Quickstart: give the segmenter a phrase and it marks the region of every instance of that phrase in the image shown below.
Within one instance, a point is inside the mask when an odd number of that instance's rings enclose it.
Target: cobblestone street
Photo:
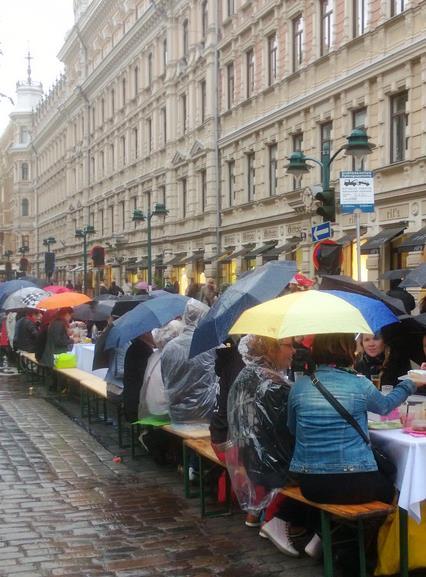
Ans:
[[[113,463],[113,454],[71,419],[45,399],[38,396],[38,390],[31,396],[19,376],[2,377],[0,381],[0,463],[0,575],[19,577],[136,577],[166,575],[172,577],[207,577],[214,575],[225,577],[253,577],[284,576],[313,577],[321,574],[322,569],[307,558],[289,559],[282,555],[268,542],[258,537],[256,530],[245,528],[242,515],[237,513],[230,517],[201,520],[196,502],[182,498],[182,478],[174,471],[156,467],[148,457],[135,462]]]

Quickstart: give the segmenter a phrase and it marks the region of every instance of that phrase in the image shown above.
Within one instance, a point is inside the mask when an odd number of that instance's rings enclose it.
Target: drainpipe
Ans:
[[[36,266],[36,275],[38,278],[39,272],[39,255],[40,257],[39,248],[39,223],[38,200],[38,192],[37,188],[38,184],[38,154],[36,149],[31,139],[30,143],[34,156],[35,160],[34,165],[35,163],[34,177],[33,181],[35,184],[33,185],[34,199],[34,205],[35,239],[35,243],[36,249],[35,253],[37,261]]]
[[[218,50],[219,32],[219,24],[218,20],[219,16],[218,4],[218,0],[215,0],[215,35],[214,58],[214,71],[216,82],[216,86],[213,92],[213,103],[214,125],[213,129],[214,133],[215,164],[216,184],[216,235],[217,255],[219,255],[221,249],[220,245],[221,207],[221,192],[220,169],[220,155],[218,142],[219,136],[219,81],[219,54]],[[218,281],[218,271],[216,271],[216,276]]]

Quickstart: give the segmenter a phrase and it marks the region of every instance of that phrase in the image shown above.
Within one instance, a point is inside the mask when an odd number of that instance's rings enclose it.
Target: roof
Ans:
[[[254,258],[259,255],[263,254],[267,251],[273,248],[277,243],[277,241],[273,241],[264,244],[251,250],[251,251],[246,254],[245,253],[245,258],[248,259]]]
[[[368,254],[377,253],[383,245],[402,233],[406,227],[401,225],[397,227],[387,228],[384,229],[374,236],[367,240],[367,242],[361,246],[361,254]]]
[[[417,231],[412,233],[407,236],[397,248],[397,252],[422,251],[426,242],[426,226]]]

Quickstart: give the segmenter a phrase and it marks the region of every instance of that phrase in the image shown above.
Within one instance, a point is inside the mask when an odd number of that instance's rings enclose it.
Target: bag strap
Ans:
[[[369,438],[362,429],[359,424],[356,420],[347,410],[318,379],[314,373],[311,378],[313,384],[317,389],[333,407],[342,417],[345,420],[354,428],[368,446],[371,446],[371,442]]]

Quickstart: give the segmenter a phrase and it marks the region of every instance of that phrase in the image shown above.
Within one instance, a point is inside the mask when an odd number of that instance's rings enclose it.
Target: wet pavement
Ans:
[[[115,433],[112,427],[102,424],[94,428],[95,438],[43,396],[43,390],[35,388],[30,390],[21,376],[0,376],[0,577],[153,577],[157,576],[180,577],[276,577],[281,576],[316,577],[322,574],[322,567],[306,557],[291,559],[281,554],[266,540],[259,538],[255,529],[245,528],[242,514],[201,520],[196,500],[185,500],[182,495],[182,478],[175,470],[156,466],[149,457],[132,461],[114,445]],[[75,417],[78,413],[78,404],[67,403],[67,410]],[[113,455],[123,455],[124,463],[114,463]]]

